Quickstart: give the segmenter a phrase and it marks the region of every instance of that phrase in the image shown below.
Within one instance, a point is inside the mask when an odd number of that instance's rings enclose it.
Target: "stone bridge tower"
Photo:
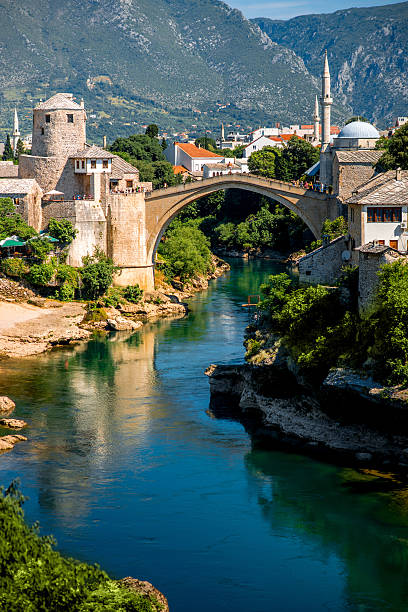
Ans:
[[[71,199],[73,194],[78,187],[75,183],[75,176],[71,171],[69,156],[85,148],[86,140],[86,113],[82,103],[78,104],[74,102],[72,94],[59,93],[37,106],[33,112],[33,123],[32,150],[30,156],[21,156],[19,166],[19,178],[30,178],[34,176],[44,192],[54,189],[58,189],[66,194],[67,199]]]

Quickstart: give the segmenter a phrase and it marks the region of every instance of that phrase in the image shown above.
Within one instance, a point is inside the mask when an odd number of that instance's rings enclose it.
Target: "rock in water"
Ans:
[[[23,420],[16,419],[10,418],[12,419],[6,418],[1,418],[0,421],[0,426],[6,427],[14,429],[20,429],[26,426],[28,424]]]
[[[169,607],[168,602],[165,596],[157,589],[150,583],[146,581],[142,581],[131,577],[126,577],[118,581],[118,583],[130,589],[136,591],[140,595],[141,595],[150,602],[155,598],[161,605],[161,612],[169,612]]]
[[[13,400],[6,396],[0,396],[0,414],[10,414],[15,408],[15,404]]]
[[[115,331],[120,331],[135,330],[139,328],[143,325],[140,321],[134,321],[120,316],[113,319],[107,319],[107,323],[110,328]]]
[[[17,435],[9,435],[2,437],[0,437],[0,452],[11,450],[14,446],[17,443],[21,441],[25,441],[28,439],[24,436],[20,435],[15,434]]]

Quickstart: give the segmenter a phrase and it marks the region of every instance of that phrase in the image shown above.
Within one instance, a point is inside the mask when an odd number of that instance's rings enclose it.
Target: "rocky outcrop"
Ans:
[[[160,606],[156,608],[158,612],[169,612],[169,606],[166,597],[156,588],[150,583],[146,581],[142,581],[131,577],[127,577],[117,581],[123,586],[141,595],[151,604],[158,602]]]
[[[3,427],[14,429],[21,429],[28,425],[27,424],[24,420],[9,418],[1,418],[0,421],[0,426]]]
[[[384,405],[384,389],[374,386],[371,379],[363,379],[356,373],[341,371],[331,372],[324,383],[325,392],[311,394],[300,384],[293,372],[287,371],[287,378],[282,378],[282,363],[277,367],[273,364],[258,366],[247,364],[229,366],[211,365],[206,372],[209,377],[211,396],[211,407],[214,413],[222,416],[228,408],[255,438],[266,440],[271,444],[346,463],[368,464],[382,467],[392,465],[408,473],[408,436],[400,426],[402,405],[407,412],[407,406],[401,398],[395,399],[399,404],[394,416],[390,415],[390,407]],[[348,388],[355,395],[354,400],[361,398],[361,394],[375,402],[381,401],[382,411],[377,415],[361,410],[358,401],[350,402],[350,398],[344,398],[340,410],[336,410],[331,397],[326,397],[327,390],[334,387],[337,391]],[[348,410],[344,408],[348,400],[350,405]]]
[[[0,396],[0,415],[12,413],[16,406],[14,401],[12,400],[7,396]]]
[[[8,451],[14,448],[15,444],[16,444],[21,441],[26,441],[27,439],[26,437],[18,434],[14,434],[16,435],[9,435],[1,437],[0,438],[0,452],[3,452]]]
[[[0,295],[2,300],[9,301],[14,301],[18,302],[25,301],[31,298],[34,298],[36,295],[32,289],[26,286],[24,282],[20,280],[16,281],[4,277],[0,277]]]
[[[118,316],[113,319],[107,319],[107,323],[110,329],[115,331],[119,331],[136,330],[143,326],[143,323],[139,321],[133,321],[132,319],[121,317],[123,316]]]

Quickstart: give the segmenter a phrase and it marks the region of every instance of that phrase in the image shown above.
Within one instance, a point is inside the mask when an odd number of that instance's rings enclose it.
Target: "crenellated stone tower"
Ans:
[[[69,156],[86,147],[86,113],[84,107],[74,102],[72,94],[64,93],[59,93],[37,106],[33,111],[32,149],[31,155],[21,156],[19,166],[19,178],[28,178],[35,176],[37,181],[44,192],[56,189],[63,192],[70,198],[80,187],[72,170]]]
[[[322,119],[321,155],[320,160],[320,181],[327,185],[332,185],[331,157],[330,148],[331,124],[331,106],[333,102],[331,94],[330,74],[327,53],[326,49],[324,59],[324,66],[322,78],[322,94],[320,99]]]

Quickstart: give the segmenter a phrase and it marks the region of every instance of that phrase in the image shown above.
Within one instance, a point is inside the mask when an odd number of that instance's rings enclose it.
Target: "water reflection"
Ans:
[[[264,612],[270,609],[284,611],[405,610],[405,539],[407,535],[406,490],[393,483],[391,491],[373,490],[373,476],[361,476],[301,457],[251,449],[251,442],[239,422],[211,418],[208,413],[209,389],[203,371],[211,361],[233,363],[243,359],[242,338],[247,316],[241,304],[275,268],[268,262],[236,262],[230,274],[210,285],[210,289],[194,298],[188,318],[159,321],[134,334],[120,333],[26,360],[0,361],[0,394],[8,394],[18,402],[17,414],[29,422],[28,441],[1,457],[2,484],[8,484],[16,475],[21,477],[24,493],[30,496],[26,512],[32,520],[39,519],[45,533],[54,533],[63,552],[98,563],[117,576],[133,575],[150,580],[168,595],[174,611],[196,612]]]

